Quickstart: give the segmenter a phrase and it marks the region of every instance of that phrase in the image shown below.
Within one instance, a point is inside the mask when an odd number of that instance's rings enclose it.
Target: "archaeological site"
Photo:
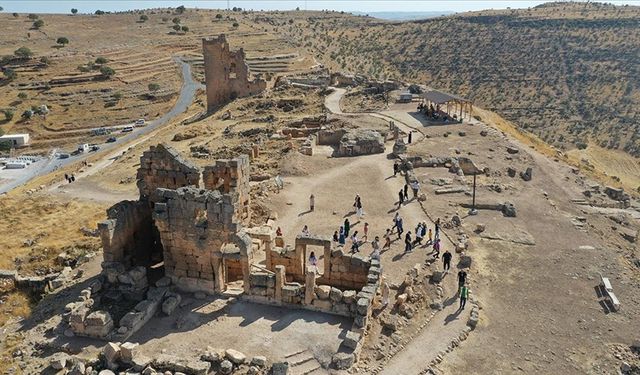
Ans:
[[[454,12],[421,13],[427,2],[361,1],[355,14],[344,2],[332,2],[332,9],[310,10],[319,4],[262,5],[260,11],[229,4],[229,9],[144,4],[145,10],[126,2],[76,2],[70,11],[56,1],[38,8],[30,2],[6,2],[0,6],[0,248],[0,375],[259,375],[640,374],[640,181],[637,72],[640,10],[635,4],[552,3],[487,10],[473,2],[451,3]]]

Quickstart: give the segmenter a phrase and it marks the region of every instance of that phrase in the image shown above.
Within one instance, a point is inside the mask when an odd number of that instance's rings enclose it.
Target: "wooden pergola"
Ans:
[[[435,90],[431,90],[422,94],[423,99],[426,103],[427,106],[432,105],[440,106],[446,103],[446,110],[447,114],[451,114],[453,108],[453,113],[455,114],[459,113],[459,119],[462,120],[463,116],[463,111],[467,113],[470,119],[471,115],[473,103],[471,100],[455,95]]]

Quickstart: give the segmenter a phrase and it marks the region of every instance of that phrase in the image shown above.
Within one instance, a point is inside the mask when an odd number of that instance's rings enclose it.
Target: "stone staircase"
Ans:
[[[289,373],[292,375],[327,375],[329,374],[320,364],[309,350],[303,350],[289,355],[285,357],[285,361],[289,362]]]

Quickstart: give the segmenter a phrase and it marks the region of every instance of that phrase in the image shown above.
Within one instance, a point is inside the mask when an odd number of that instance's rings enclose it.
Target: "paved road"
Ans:
[[[173,60],[181,65],[183,81],[179,97],[173,108],[168,112],[158,119],[148,122],[145,127],[137,128],[132,132],[125,135],[119,136],[116,142],[112,143],[103,144],[98,154],[105,154],[129,143],[171,122],[175,117],[184,112],[193,101],[196,91],[203,85],[193,80],[191,73],[191,66],[177,57]],[[24,171],[24,174],[17,178],[4,181],[0,181],[0,194],[8,192],[17,187],[25,184],[37,177],[45,175],[70,164],[84,160],[97,153],[86,153],[71,157],[67,159],[57,159],[53,152],[46,159],[33,164]],[[0,180],[3,176],[0,172]]]

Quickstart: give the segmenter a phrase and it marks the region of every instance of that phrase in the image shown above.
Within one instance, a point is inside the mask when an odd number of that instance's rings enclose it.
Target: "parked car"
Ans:
[[[70,157],[70,154],[66,153],[60,153],[59,155],[58,153],[58,158],[61,159],[66,159]]]
[[[131,126],[126,126],[128,127],[124,127],[122,130],[123,133],[131,132],[135,129]]]
[[[139,127],[145,126],[145,124],[146,124],[144,119],[139,119],[135,121],[134,126]]]
[[[97,145],[91,145],[90,150],[88,151],[93,152],[97,151],[101,148]]]
[[[108,143],[112,143],[117,141],[117,138],[115,137],[110,137],[105,141]]]

